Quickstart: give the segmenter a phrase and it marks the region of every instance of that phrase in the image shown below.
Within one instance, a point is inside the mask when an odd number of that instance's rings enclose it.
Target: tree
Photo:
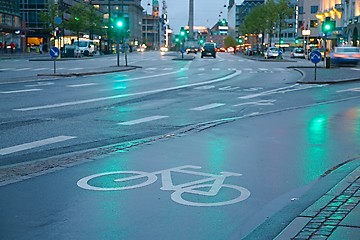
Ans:
[[[236,47],[237,43],[236,39],[235,38],[231,36],[227,36],[224,40],[224,43],[226,48],[231,47]]]
[[[87,16],[86,11],[89,9],[86,7],[84,7],[84,4],[77,3],[69,8],[69,10],[70,18],[65,21],[64,24],[65,28],[76,33],[77,39],[78,40],[79,40],[80,34],[81,31],[85,31],[87,22]]]
[[[44,24],[44,31],[50,35],[55,29],[59,25],[56,25],[54,20],[56,16],[57,17],[62,16],[62,11],[60,11],[58,5],[56,4],[52,1],[48,1],[47,7],[47,11],[43,12],[39,12],[39,18]]]

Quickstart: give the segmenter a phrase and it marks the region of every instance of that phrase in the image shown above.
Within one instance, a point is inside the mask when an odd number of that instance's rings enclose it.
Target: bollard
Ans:
[[[325,68],[330,68],[331,62],[331,58],[328,56],[326,56],[325,61]]]

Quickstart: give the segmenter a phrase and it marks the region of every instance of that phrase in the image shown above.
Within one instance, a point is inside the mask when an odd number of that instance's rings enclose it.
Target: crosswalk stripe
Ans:
[[[77,137],[73,136],[56,136],[58,137],[49,138],[41,140],[23,144],[10,147],[6,148],[0,149],[0,155],[5,155],[13,153],[30,149],[37,147],[41,147],[42,146],[51,144],[68,140],[75,138]]]
[[[212,68],[212,71],[219,71],[221,69],[219,68]]]
[[[152,117],[147,117],[139,119],[129,121],[125,122],[117,123],[120,125],[133,125],[146,122],[152,121],[165,118],[169,117],[167,116],[150,116]]]
[[[214,104],[210,104],[198,107],[192,108],[189,110],[200,111],[206,110],[218,107],[225,105],[226,104],[220,103],[212,103]]]

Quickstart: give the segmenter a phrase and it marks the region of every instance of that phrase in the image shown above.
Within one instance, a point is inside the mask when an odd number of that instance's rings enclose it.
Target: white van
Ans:
[[[94,44],[93,40],[75,40],[73,43],[74,46],[77,47],[78,50],[82,56],[92,56],[97,53],[96,52],[95,44]]]

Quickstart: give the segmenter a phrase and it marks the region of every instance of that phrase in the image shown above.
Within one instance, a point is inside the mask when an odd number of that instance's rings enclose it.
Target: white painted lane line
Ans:
[[[205,68],[198,68],[199,71],[205,71]]]
[[[125,122],[119,123],[117,124],[122,125],[133,125],[146,122],[157,120],[169,117],[167,116],[152,116],[150,117],[149,117],[133,120]]]
[[[35,110],[48,109],[61,107],[78,105],[83,104],[96,102],[121,98],[127,97],[134,96],[149,94],[158,93],[172,90],[176,90],[185,88],[205,85],[224,81],[235,77],[241,74],[241,71],[237,71],[233,73],[213,80],[190,84],[186,84],[179,86],[172,87],[152,90],[141,92],[134,93],[130,94],[123,94],[104,97],[76,101],[59,103],[55,104],[46,105],[38,106],[24,108],[12,109],[15,111],[31,111]]]
[[[68,70],[72,70],[70,71],[75,70],[81,70],[85,68],[71,68]]]
[[[196,87],[193,89],[200,90],[205,90],[215,88],[215,86],[213,85],[207,85],[209,86],[204,86]]]
[[[51,70],[48,68],[37,68],[35,69],[30,70],[32,71],[36,71],[47,70]]]
[[[30,70],[32,68],[23,68],[19,69],[14,70],[16,71],[21,71]]]
[[[24,85],[27,87],[36,87],[43,86],[52,85],[55,83],[53,82],[37,82],[36,84]]]
[[[51,138],[50,138],[32,142],[14,146],[6,148],[0,149],[0,155],[5,155],[13,153],[30,149],[37,147],[41,147],[42,146],[64,141],[76,138],[75,136],[59,136]]]
[[[218,88],[218,90],[222,91],[231,89],[233,87],[231,86],[228,86],[224,87]]]
[[[268,69],[266,68],[258,68],[259,71],[268,71]]]
[[[272,70],[279,71],[286,71],[288,69],[280,68],[275,68]]]
[[[2,68],[4,69],[0,69],[0,71],[4,71],[13,70],[12,68]]]
[[[277,100],[259,100],[261,101],[250,102],[242,103],[233,105],[234,107],[246,105],[274,105],[274,102]]]
[[[24,90],[20,90],[4,91],[0,92],[2,94],[8,94],[17,93],[32,92],[36,91],[40,91],[43,89],[22,89]]]
[[[213,68],[210,70],[215,71],[219,71],[221,69],[219,68]]]
[[[257,97],[271,94],[276,93],[280,93],[278,92],[286,89],[292,88],[299,85],[300,84],[295,84],[293,85],[284,87],[270,90],[269,91],[265,91],[260,93],[254,94],[238,97],[240,99],[248,99]]]
[[[184,77],[180,77],[176,79],[178,80],[187,79],[190,77],[185,76]]]
[[[351,68],[351,69],[356,71],[360,71],[360,68]]]
[[[83,84],[79,84],[67,85],[67,87],[74,88],[78,87],[91,86],[98,85],[98,83],[85,83]]]
[[[173,68],[164,68],[163,70],[167,71],[168,70],[173,70]]]
[[[212,103],[214,104],[210,104],[194,108],[192,108],[189,110],[200,111],[206,110],[218,107],[225,105],[226,104],[220,103]]]
[[[152,67],[150,68],[146,68],[145,71],[153,71],[158,69],[156,68]]]
[[[360,92],[360,88],[352,88],[348,89],[341,90],[335,91],[339,93],[342,92],[348,92],[349,91]]]

